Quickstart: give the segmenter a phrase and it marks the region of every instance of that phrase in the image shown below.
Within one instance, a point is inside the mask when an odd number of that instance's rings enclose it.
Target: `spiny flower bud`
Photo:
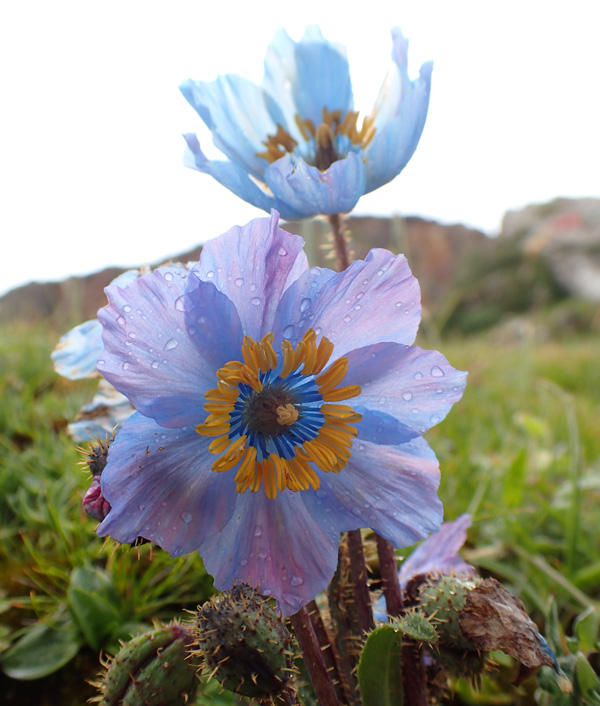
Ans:
[[[196,674],[196,670],[187,659],[189,649],[193,642],[193,638],[188,630],[181,625],[173,624],[135,637],[129,642],[124,644],[121,649],[107,666],[107,670],[99,682],[95,684],[101,690],[101,695],[96,699],[103,706],[182,706],[193,702],[199,684]]]
[[[204,659],[205,665],[224,688],[249,697],[265,698],[279,694],[288,686],[291,669],[290,650],[292,639],[288,630],[264,598],[248,585],[241,584],[224,593],[221,598],[212,600],[199,608],[194,633],[199,648],[192,655]]]

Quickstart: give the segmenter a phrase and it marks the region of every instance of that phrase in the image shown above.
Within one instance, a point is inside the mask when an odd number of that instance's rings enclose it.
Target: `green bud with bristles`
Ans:
[[[217,599],[213,599],[198,609],[194,635],[198,648],[192,654],[192,660],[201,659],[207,672],[219,681],[224,688],[249,697],[266,698],[280,694],[289,687],[291,671],[291,655],[292,638],[285,625],[265,599],[249,585],[236,585]]]
[[[476,650],[472,642],[464,636],[459,620],[459,612],[464,608],[468,593],[476,588],[481,579],[467,577],[463,575],[436,575],[419,587],[419,609],[428,619],[435,628],[439,639],[439,644],[458,650]]]
[[[96,699],[103,706],[177,706],[192,703],[199,685],[195,668],[187,661],[189,648],[193,643],[193,638],[189,630],[178,624],[173,624],[137,636],[123,646],[107,666],[107,670],[97,684],[102,694]]]

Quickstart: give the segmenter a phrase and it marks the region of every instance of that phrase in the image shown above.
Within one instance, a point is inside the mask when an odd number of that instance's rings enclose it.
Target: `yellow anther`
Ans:
[[[290,426],[296,422],[299,416],[298,411],[294,405],[289,403],[284,406],[280,406],[276,408],[277,417],[277,421],[281,426],[285,425]]]
[[[317,378],[316,381],[322,394],[336,387],[346,375],[348,365],[348,361],[346,357],[342,357],[337,360],[329,367],[327,371]]]

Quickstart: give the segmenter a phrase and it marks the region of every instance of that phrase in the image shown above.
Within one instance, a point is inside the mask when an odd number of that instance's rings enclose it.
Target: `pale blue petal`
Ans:
[[[402,588],[413,575],[430,573],[449,574],[453,572],[473,574],[475,569],[458,556],[458,552],[466,541],[467,530],[472,524],[469,514],[463,514],[456,521],[443,523],[439,531],[431,535],[418,547],[411,554],[402,564],[399,574],[399,578]]]
[[[410,546],[430,533],[438,530],[442,521],[443,507],[437,496],[440,474],[437,459],[425,440],[420,437],[400,446],[384,446],[356,439],[352,447],[352,455],[347,466],[338,473],[320,474],[321,487],[314,495],[320,502],[320,514],[329,513],[341,531],[369,527],[398,547]]]
[[[154,542],[174,556],[185,554],[196,550],[210,536],[222,530],[229,520],[234,509],[237,495],[233,479],[211,471],[211,465],[215,458],[207,449],[211,440],[197,434],[193,428],[166,429],[157,425],[153,420],[136,413],[123,427],[110,447],[108,463],[101,476],[102,493],[111,505],[111,511],[98,529],[99,536],[109,535],[121,543],[132,543],[139,536]]]
[[[283,124],[285,120],[282,112],[271,96],[249,80],[239,76],[227,74],[219,76],[214,82],[200,82],[189,80],[182,83],[180,87],[181,92],[211,130],[214,144],[233,161],[239,164],[259,179],[268,162],[256,154],[265,151],[264,142],[268,136],[276,133],[278,124]]]
[[[78,443],[95,439],[104,439],[111,436],[118,431],[121,426],[135,411],[126,397],[119,392],[109,383],[105,379],[100,379],[97,391],[91,402],[80,409],[74,421],[68,424],[67,430],[72,439]]]
[[[51,356],[55,371],[62,376],[72,380],[97,376],[98,374],[96,362],[103,348],[101,334],[102,328],[99,322],[95,319],[86,322],[75,327],[61,337]]]
[[[293,42],[282,29],[276,34],[269,47],[265,60],[265,76],[262,85],[279,101],[283,95],[282,103],[290,124],[293,118],[292,109],[303,119],[311,119],[315,126],[322,122],[322,113],[325,106],[329,111],[340,110],[343,117],[353,106],[353,100],[349,66],[344,48],[324,39],[319,30],[314,26],[309,28],[300,42]]]
[[[386,123],[377,127],[374,137],[366,149],[367,172],[365,194],[392,180],[406,166],[417,146],[423,130],[427,114],[430,94],[432,65],[429,61],[421,67],[420,78],[404,87],[407,91],[403,96],[396,115]]]
[[[384,341],[408,345],[414,341],[420,320],[420,292],[417,280],[412,275],[404,256],[395,256],[385,250],[373,249],[363,261],[355,261],[345,272],[337,273],[325,269],[313,268],[300,277],[283,297],[278,312],[274,339],[287,338],[295,345],[308,328],[313,328],[334,343],[332,361],[357,348]]]
[[[350,351],[348,355],[348,371],[343,384],[361,386],[361,395],[353,400],[355,405],[381,415],[381,432],[374,438],[372,434],[372,417],[368,428],[371,433],[370,439],[383,443],[393,443],[393,437],[383,432],[392,424],[384,419],[389,415],[396,419],[406,428],[420,434],[424,433],[432,426],[442,421],[452,407],[462,396],[466,383],[467,374],[452,367],[441,353],[433,350],[424,350],[416,346],[408,347],[392,343],[382,343]],[[363,433],[360,423],[359,434]]]
[[[201,408],[205,391],[215,385],[215,364],[222,364],[239,353],[239,338],[234,334],[240,327],[224,326],[223,322],[231,318],[235,321],[235,309],[225,296],[208,291],[213,285],[194,281],[193,287],[201,286],[206,288],[208,305],[198,310],[197,316],[205,318],[204,324],[197,320],[195,327],[196,332],[193,336],[184,297],[186,293],[188,272],[180,268],[163,267],[150,274],[143,276],[125,289],[107,287],[109,305],[99,311],[99,318],[104,327],[103,336],[105,349],[98,361],[98,369],[118,390],[126,395],[140,412],[155,419],[159,424],[170,427],[198,424],[203,413]],[[224,340],[224,346],[231,344],[231,353],[225,356],[223,345],[211,351],[202,342],[203,337],[212,340],[218,333],[233,335],[234,341]]]
[[[319,214],[347,213],[353,208],[364,191],[366,174],[364,161],[361,155],[351,151],[345,158],[336,161],[324,172],[308,164],[302,159],[294,159],[288,154],[268,166],[264,174],[264,180],[276,197],[289,204],[305,218]]]
[[[293,235],[278,227],[278,214],[274,211],[270,218],[254,219],[244,226],[236,226],[220,237],[207,242],[203,247],[199,264],[193,269],[194,275],[202,280],[211,283],[234,303],[241,320],[244,334],[258,340],[273,330],[275,315],[283,292],[308,268],[306,256],[302,250],[304,242],[299,236]],[[234,358],[239,360],[239,348]]]
[[[221,590],[228,589],[236,582],[245,582],[259,588],[261,594],[274,597],[283,617],[293,614],[326,588],[336,568],[338,556],[339,531],[328,522],[328,517],[310,511],[305,504],[305,493],[286,490],[280,493],[273,499],[269,499],[261,488],[258,492],[239,495],[232,518],[222,532],[205,541],[199,549],[207,571],[214,576],[215,586]]]

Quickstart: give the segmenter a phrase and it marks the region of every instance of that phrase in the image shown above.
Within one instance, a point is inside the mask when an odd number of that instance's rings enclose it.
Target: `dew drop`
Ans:
[[[351,299],[350,298],[346,298],[348,299],[345,299],[345,304],[347,304],[347,305],[351,303]]]
[[[430,416],[430,420],[432,424],[436,424],[439,423],[440,419],[440,418],[437,414],[433,414]]]
[[[347,315],[343,317],[343,322],[347,323],[350,322],[352,317],[349,315]]]
[[[167,342],[164,347],[165,350],[171,350],[177,347],[178,343],[177,339],[172,338],[167,341]]]
[[[294,330],[294,326],[292,325],[288,325],[284,330],[283,335],[285,339],[289,339],[292,337]]]
[[[214,273],[213,271],[209,271],[206,276],[208,280],[209,279],[212,279],[214,277]]]
[[[192,517],[191,513],[187,512],[185,512],[181,514],[181,519],[182,519],[184,523],[188,524],[191,522],[192,518]]]
[[[144,504],[140,504],[138,509],[139,509],[140,513],[141,512],[145,509],[146,505]]]
[[[297,587],[303,585],[304,581],[303,578],[295,575],[291,577],[290,584],[293,586]]]
[[[407,402],[412,400],[413,398],[413,393],[409,391],[403,393],[402,398]]]
[[[441,394],[443,393],[443,389],[441,388],[437,388],[436,390],[436,394]]]
[[[384,272],[381,268],[380,270],[378,270],[377,274],[379,277],[383,276]]]
[[[134,332],[129,332],[128,336],[130,337],[128,338],[135,339],[136,337],[136,333]]]
[[[362,307],[362,305],[358,304],[354,306],[355,311],[356,310],[360,310]]]
[[[103,359],[97,361],[97,366],[102,367],[106,364],[105,360],[101,360]]]
[[[359,444],[358,448],[360,452],[361,451],[365,451],[366,447],[364,444]]]
[[[122,326],[125,325],[126,321],[125,317],[121,316],[120,315],[117,319],[117,323]]]
[[[153,361],[151,364],[151,368],[153,369],[157,369],[159,366],[159,365],[158,361]]]
[[[358,292],[356,296],[357,301],[358,300],[361,299],[364,295],[364,293],[362,292]]]
[[[414,379],[418,380],[423,378],[423,373],[419,372],[416,372],[413,376]]]
[[[179,311],[185,311],[185,295],[180,297],[175,301],[175,309]]]
[[[369,281],[370,280],[366,279],[364,280],[363,280],[362,284],[365,285],[367,285]]]
[[[267,553],[263,552],[259,552],[258,554],[257,552],[257,557],[262,560],[265,560],[267,557]]]
[[[251,284],[249,288],[251,292],[254,292],[256,289],[256,284]]]
[[[251,304],[255,306],[259,306],[260,304],[260,298],[258,297],[253,297],[251,300]]]
[[[262,536],[263,531],[263,527],[261,525],[257,525],[254,530],[254,536],[258,537]]]
[[[125,313],[129,313],[132,309],[131,306],[126,304],[126,305],[123,306],[123,310]]]
[[[266,590],[262,591],[262,595],[268,597],[272,595],[272,590],[268,589],[264,589]]]
[[[237,279],[236,277],[235,283],[237,287],[241,287],[242,286],[244,282],[243,278],[239,277]]]
[[[130,363],[128,362],[124,362],[121,369],[126,370],[130,368]]]
[[[384,396],[383,396],[379,398],[378,403],[381,404],[386,404],[387,402],[387,398]]]
[[[309,298],[304,298],[301,302],[300,306],[300,310],[301,312],[305,312],[311,305],[311,299]]]
[[[281,256],[285,256],[287,255],[287,251],[284,247],[280,247],[278,251],[278,254]]]
[[[173,276],[172,273],[168,272],[164,274],[164,279],[169,282],[173,280]]]
[[[430,372],[432,377],[440,377],[444,376],[444,373],[442,369],[438,366],[433,366],[435,367],[432,367]]]
[[[320,335],[322,330],[321,327],[316,327],[315,330],[315,332],[317,336]]]
[[[396,304],[396,308],[397,306],[398,308],[402,306],[403,302],[402,301],[398,301]]]
[[[413,415],[417,415],[419,414],[419,410],[417,408],[413,408],[411,411],[411,412]]]
[[[248,564],[248,560],[247,559],[243,559],[240,561],[240,565],[242,566],[246,566]]]

